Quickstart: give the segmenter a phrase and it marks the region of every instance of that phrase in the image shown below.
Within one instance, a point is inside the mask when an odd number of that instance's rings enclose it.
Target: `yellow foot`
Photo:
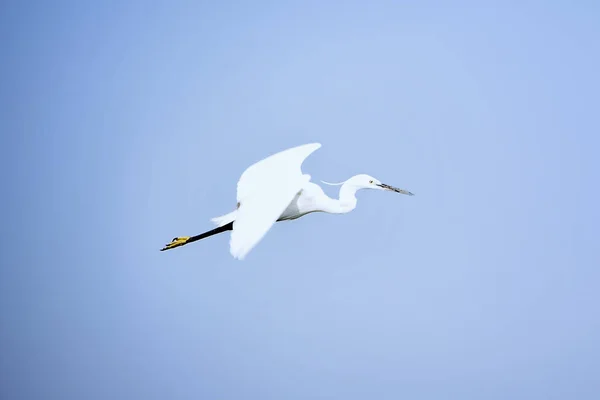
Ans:
[[[166,246],[159,251],[162,251],[170,249],[181,246],[185,244],[186,244],[189,239],[189,237],[175,237],[172,241],[172,242],[165,245]]]

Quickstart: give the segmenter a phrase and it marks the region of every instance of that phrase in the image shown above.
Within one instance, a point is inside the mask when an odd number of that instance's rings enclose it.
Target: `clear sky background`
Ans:
[[[212,2],[78,1],[30,2],[4,1],[0,7],[1,71],[0,106],[2,209],[0,268],[0,399],[598,399],[600,394],[600,258],[599,254],[600,4],[592,1],[405,2],[401,1]],[[315,141],[324,145],[303,164],[314,180],[340,181],[361,172],[416,193],[414,197],[372,191],[360,192],[357,210],[345,216],[318,214],[276,225],[242,263],[229,256],[228,233],[162,254],[158,250],[175,236],[198,234],[212,228],[209,219],[234,209],[236,181],[246,166],[281,149]],[[338,188],[324,187],[334,197]]]

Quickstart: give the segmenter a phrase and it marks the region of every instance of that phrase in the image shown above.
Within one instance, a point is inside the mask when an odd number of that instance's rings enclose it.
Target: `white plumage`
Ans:
[[[341,183],[339,199],[333,199],[327,196],[320,187],[310,181],[311,176],[302,173],[302,164],[307,157],[321,147],[321,143],[311,143],[288,149],[272,155],[248,167],[242,174],[237,185],[237,209],[229,213],[210,220],[218,227],[211,231],[192,237],[177,237],[162,250],[170,249],[232,229],[230,241],[230,253],[235,258],[241,260],[260,242],[276,221],[292,220],[313,212],[325,212],[335,214],[342,214],[352,211],[356,206],[357,200],[354,194],[361,189],[369,189],[386,190],[411,195],[410,192],[387,185],[368,175],[363,174],[357,175]]]
[[[292,148],[273,155],[258,162],[246,169],[239,179],[237,186],[237,201],[239,205],[235,217],[230,242],[230,252],[234,258],[243,259],[248,253],[264,236],[271,227],[279,218],[294,198],[301,190],[304,184],[310,180],[310,176],[302,174],[301,165],[310,154],[322,146],[318,143],[313,143]]]

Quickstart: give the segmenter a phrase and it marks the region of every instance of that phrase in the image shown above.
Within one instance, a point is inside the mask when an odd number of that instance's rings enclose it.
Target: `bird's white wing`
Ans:
[[[281,215],[306,181],[311,178],[307,175],[303,175],[301,169],[302,164],[309,155],[322,146],[318,143],[312,143],[285,150],[268,157],[250,166],[241,176],[237,188],[237,199],[239,206],[230,239],[230,251],[233,257],[241,260],[255,247]]]

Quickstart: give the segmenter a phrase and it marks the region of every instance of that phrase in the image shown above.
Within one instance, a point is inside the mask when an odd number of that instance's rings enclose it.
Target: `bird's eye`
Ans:
[[[370,180],[369,183],[372,184],[373,182],[373,180]]]

